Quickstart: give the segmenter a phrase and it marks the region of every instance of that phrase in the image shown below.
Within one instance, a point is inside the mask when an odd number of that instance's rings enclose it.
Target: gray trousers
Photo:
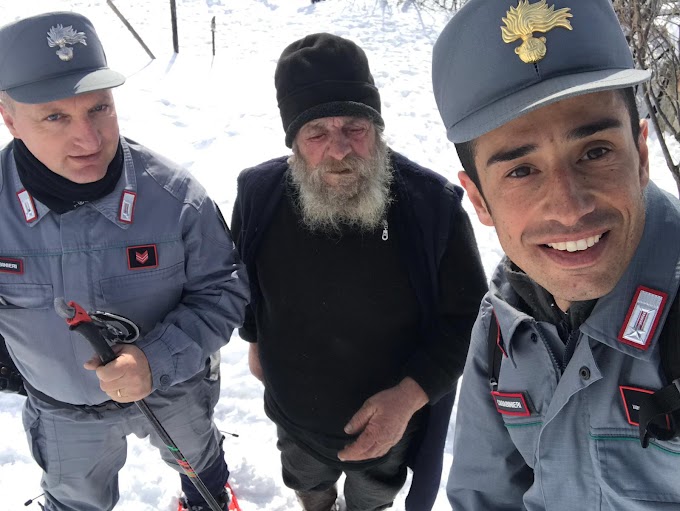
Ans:
[[[152,444],[159,449],[162,459],[178,472],[182,471],[148,421],[134,405],[121,410],[106,411],[97,415],[52,406],[29,395],[23,411],[23,420],[32,456],[43,470],[42,487],[45,493],[47,511],[111,511],[118,500],[118,473],[126,461],[127,449],[126,435],[133,434],[141,438],[149,436]],[[189,380],[162,392],[156,391],[145,400],[186,458],[198,473],[215,462],[221,454],[220,443],[221,435],[212,420],[213,410],[219,396],[220,380],[211,381],[198,374]]]
[[[409,445],[414,433],[409,428],[402,439],[390,451],[382,463],[366,469],[345,471],[346,477],[344,488],[344,496],[348,511],[377,511],[389,508],[397,494],[404,485],[407,474],[406,458]],[[277,446],[281,452],[282,472],[284,484],[297,492],[323,492],[334,486],[343,472],[340,468],[328,465],[318,460],[296,444],[292,438],[281,428],[277,426],[278,436]]]

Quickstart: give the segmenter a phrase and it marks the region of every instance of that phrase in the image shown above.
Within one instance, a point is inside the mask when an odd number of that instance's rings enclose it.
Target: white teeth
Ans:
[[[560,251],[567,251],[569,252],[582,251],[594,245],[601,239],[602,235],[597,235],[591,237],[575,241],[562,242],[554,243],[548,243],[547,246]]]

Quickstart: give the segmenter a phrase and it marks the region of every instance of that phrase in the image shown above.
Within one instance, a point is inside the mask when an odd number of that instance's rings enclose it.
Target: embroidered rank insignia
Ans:
[[[119,210],[119,220],[124,223],[132,223],[134,216],[134,208],[136,200],[137,194],[129,190],[125,190],[122,194],[121,198],[121,202]]]
[[[23,266],[23,261],[20,259],[16,259],[0,257],[0,273],[22,274],[24,273]]]
[[[639,426],[639,413],[642,401],[647,398],[648,395],[654,394],[654,391],[628,386],[621,385],[619,387],[628,423],[634,426]],[[670,420],[668,416],[665,416],[665,420],[658,417],[651,422],[667,430],[671,430]]]
[[[667,294],[663,292],[650,289],[640,285],[637,290],[626,317],[625,323],[620,332],[618,337],[619,341],[643,350],[647,349],[655,331],[662,312],[667,299]]]
[[[491,392],[498,412],[504,415],[517,416],[530,416],[531,412],[527,403],[524,393],[506,393],[495,391]]]
[[[546,37],[534,37],[534,32],[546,33],[555,28],[560,27],[573,30],[568,18],[573,17],[568,7],[556,10],[554,5],[549,7],[545,0],[532,4],[527,0],[520,0],[517,8],[511,7],[507,13],[507,17],[502,19],[505,26],[501,27],[503,41],[509,44],[521,39],[523,44],[515,48],[515,52],[524,63],[531,64],[538,62],[544,58],[547,52]]]
[[[156,245],[143,245],[141,246],[127,247],[128,261],[128,266],[130,270],[156,268],[158,265],[158,261]]]
[[[36,208],[33,199],[29,193],[24,189],[17,193],[17,196],[20,202],[25,219],[28,224],[36,220],[38,216]]]

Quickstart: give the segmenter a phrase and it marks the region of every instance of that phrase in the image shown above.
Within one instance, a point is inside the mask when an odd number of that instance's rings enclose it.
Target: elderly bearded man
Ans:
[[[232,226],[234,237],[249,272],[254,299],[241,334],[250,343],[251,370],[265,385],[265,411],[277,425],[284,479],[307,511],[330,511],[336,504],[336,480],[346,472],[344,495],[348,511],[370,511],[388,508],[405,481],[407,462],[415,468],[408,508],[420,511],[430,509],[439,484],[443,445],[455,388],[467,350],[470,331],[486,283],[469,220],[461,205],[461,190],[433,172],[386,148],[378,94],[364,52],[351,41],[328,34],[313,34],[293,43],[284,50],[276,69],[275,82],[287,145],[294,153],[244,171],[239,178]]]

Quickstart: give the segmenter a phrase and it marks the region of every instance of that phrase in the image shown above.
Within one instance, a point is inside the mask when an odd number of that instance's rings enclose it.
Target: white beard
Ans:
[[[350,226],[364,232],[372,231],[382,223],[389,205],[392,201],[389,190],[393,179],[392,169],[390,165],[387,146],[382,138],[378,136],[374,150],[368,160],[353,154],[349,155],[339,162],[334,160],[323,162],[312,169],[297,152],[289,159],[292,181],[297,191],[297,202],[302,214],[304,224],[309,230],[330,233],[338,233],[342,225]],[[349,179],[340,179],[337,186],[329,186],[322,178],[326,173],[349,168],[353,171]]]

